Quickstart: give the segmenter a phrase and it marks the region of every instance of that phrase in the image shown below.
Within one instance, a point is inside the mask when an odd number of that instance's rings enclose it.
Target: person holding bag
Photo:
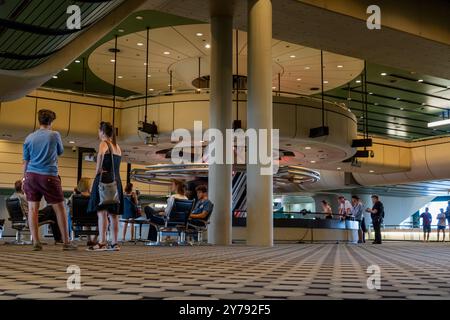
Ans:
[[[88,207],[88,212],[97,212],[98,220],[99,240],[97,244],[88,248],[91,251],[102,251],[109,250],[116,251],[120,250],[118,243],[119,217],[124,211],[123,191],[120,176],[121,150],[117,143],[113,126],[108,122],[101,122],[99,129],[99,139],[101,140],[97,156],[96,176],[93,184],[92,191]],[[112,234],[111,244],[108,248],[107,240],[108,216]]]

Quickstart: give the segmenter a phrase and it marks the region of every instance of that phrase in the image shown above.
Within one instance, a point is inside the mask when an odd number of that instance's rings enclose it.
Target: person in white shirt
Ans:
[[[339,214],[341,218],[341,219],[345,219],[346,217],[351,216],[352,205],[351,204],[344,196],[340,196],[338,197],[339,207]]]
[[[164,210],[158,211],[149,206],[145,207],[144,211],[148,219],[153,222],[159,224],[163,224],[165,220],[164,217],[169,215],[172,209],[175,199],[187,200],[185,185],[184,181],[174,179],[172,182],[171,189],[174,194],[170,196],[167,200],[167,205]],[[148,237],[148,240],[152,241],[156,241],[157,237],[157,233],[156,228],[151,225],[150,226]]]
[[[441,207],[440,212],[437,216],[437,222],[438,220],[437,227],[437,240],[439,243],[440,231],[442,231],[443,235],[442,243],[443,242],[445,242],[445,238],[446,220],[446,214],[443,209]]]

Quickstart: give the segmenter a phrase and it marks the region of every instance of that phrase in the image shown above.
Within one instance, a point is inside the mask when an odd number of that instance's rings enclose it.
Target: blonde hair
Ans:
[[[77,190],[81,193],[90,192],[91,186],[90,178],[84,177],[82,177],[79,181],[77,185]]]

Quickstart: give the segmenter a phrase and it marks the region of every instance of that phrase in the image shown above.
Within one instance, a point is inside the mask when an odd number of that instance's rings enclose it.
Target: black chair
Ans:
[[[97,215],[91,214],[87,212],[90,197],[88,197],[81,195],[73,195],[70,207],[70,211],[72,222],[72,230],[74,237],[78,237],[81,235],[98,235],[98,219]],[[95,228],[95,230],[92,229]]]
[[[25,215],[23,212],[20,202],[19,198],[13,199],[8,198],[6,201],[6,206],[9,216],[9,221],[11,221],[11,227],[16,230],[16,240],[9,243],[14,244],[21,244],[19,245],[27,244],[31,243],[22,240],[22,232],[27,229],[27,220]]]
[[[136,235],[134,240],[130,240],[136,244],[139,241],[143,241],[142,238],[142,228],[144,224],[149,224],[149,220],[145,219],[140,219],[136,220],[138,211],[138,206],[132,201],[130,196],[126,195],[125,197],[124,195],[124,211],[127,212],[133,212],[132,216],[136,217],[134,218],[126,219],[122,218],[121,217],[120,222],[125,223],[134,224],[139,226],[139,236],[137,239]]]
[[[171,211],[168,216],[164,218],[164,223],[162,224],[154,223],[156,222],[150,220],[150,224],[156,228],[157,232],[157,239],[156,243],[147,243],[150,245],[162,245],[161,239],[165,233],[170,233],[177,232],[178,236],[178,244],[185,244],[185,236],[187,221],[192,210],[194,204],[194,200],[174,199],[174,202]]]
[[[207,213],[209,214],[204,219],[200,219],[188,220],[187,225],[187,233],[191,234],[192,233],[196,233],[197,237],[197,244],[201,244],[203,240],[202,237],[203,233],[208,230],[208,226],[210,223],[210,218],[214,208],[214,204],[212,204],[211,209],[211,211]]]
[[[0,219],[0,240],[2,237],[4,229],[4,225],[5,221],[4,219]]]

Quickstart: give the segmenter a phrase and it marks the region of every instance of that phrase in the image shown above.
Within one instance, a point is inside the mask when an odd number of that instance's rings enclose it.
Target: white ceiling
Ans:
[[[209,75],[209,64],[210,50],[204,46],[210,43],[210,24],[196,24],[154,29],[150,30],[149,43],[149,71],[150,75],[148,88],[154,93],[169,90],[169,72],[173,69],[173,90],[193,89],[192,80],[198,77],[198,66],[200,57],[200,76]],[[309,95],[317,92],[309,89],[321,86],[320,69],[320,50],[310,48],[274,39],[272,43],[273,67],[273,86],[278,91],[278,72],[281,78],[281,91],[291,92]],[[118,38],[118,48],[120,52],[117,57],[117,86],[125,89],[143,94],[145,90],[146,60],[146,31],[130,34]],[[330,90],[347,83],[359,75],[363,68],[363,61],[355,58],[324,52],[324,90]],[[109,83],[113,83],[114,54],[107,50],[114,47],[114,39],[100,46],[90,55],[88,63],[91,70],[99,77]],[[239,67],[239,75],[247,75],[247,33],[240,30],[238,35]],[[236,33],[233,31],[233,73],[236,74]],[[203,36],[196,36],[199,32]]]

